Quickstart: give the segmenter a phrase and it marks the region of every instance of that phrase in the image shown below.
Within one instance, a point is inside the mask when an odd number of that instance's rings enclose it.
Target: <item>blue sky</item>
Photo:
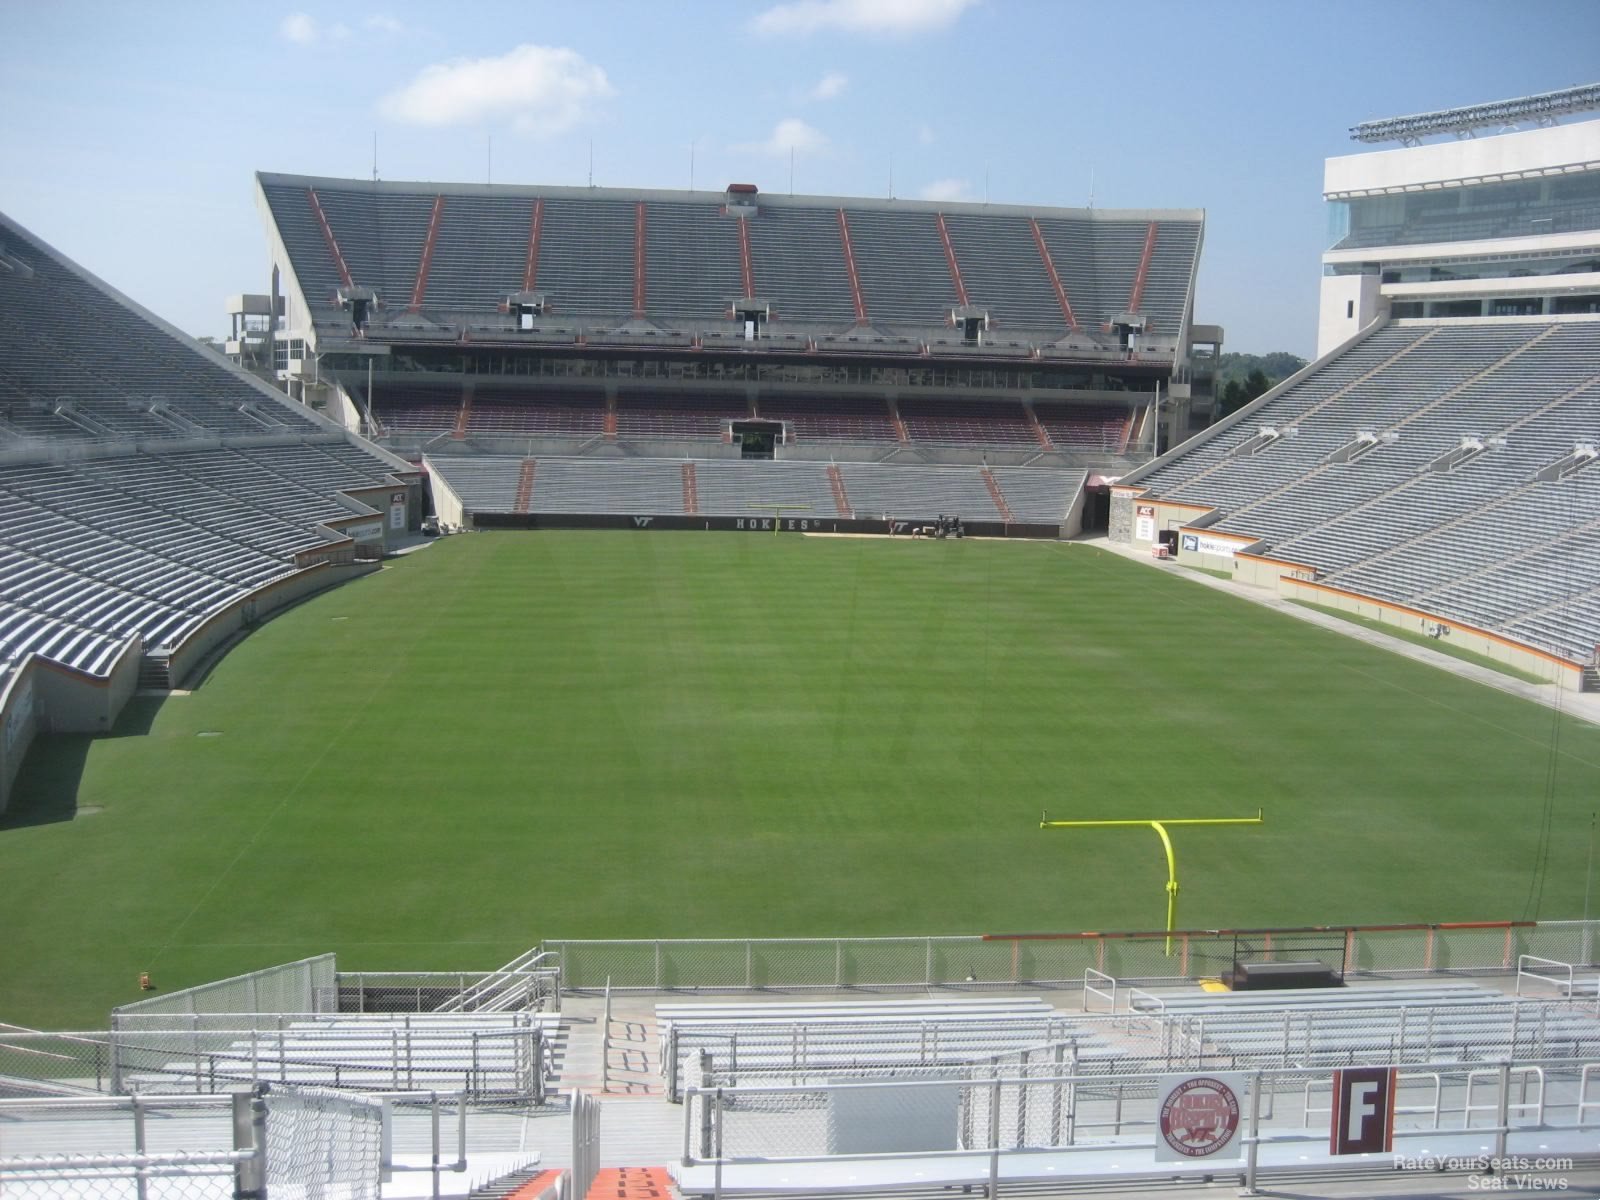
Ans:
[[[598,185],[688,187],[711,187],[737,180],[786,191],[793,145],[796,191],[854,196],[947,197],[1072,206],[1102,207],[1205,207],[1208,224],[1195,317],[1225,325],[1230,350],[1311,352],[1325,218],[1320,192],[1322,158],[1353,151],[1346,129],[1361,120],[1545,91],[1600,80],[1600,1],[1506,0],[1081,4],[1064,0],[585,0],[470,3],[107,4],[0,2],[0,208],[141,302],[194,334],[221,334],[224,295],[266,289],[267,256],[250,184],[254,169],[367,177],[376,133],[383,179],[484,180],[502,182],[572,184]]]

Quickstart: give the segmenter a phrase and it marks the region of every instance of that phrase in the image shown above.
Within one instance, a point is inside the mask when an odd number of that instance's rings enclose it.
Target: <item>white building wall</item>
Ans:
[[[1375,275],[1343,275],[1322,277],[1317,348],[1316,355],[1319,359],[1350,338],[1376,318],[1385,302],[1382,297],[1379,277]]]
[[[1600,119],[1568,125],[1389,150],[1371,151],[1325,160],[1324,195],[1328,198],[1401,190],[1420,190],[1430,185],[1475,183],[1571,170],[1600,168]]]

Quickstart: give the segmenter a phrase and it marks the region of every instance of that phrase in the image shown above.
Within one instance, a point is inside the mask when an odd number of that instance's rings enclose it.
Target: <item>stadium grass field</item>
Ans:
[[[140,970],[168,989],[333,949],[345,969],[487,968],[546,937],[904,934],[1158,928],[1163,918],[1163,855],[1150,831],[1040,832],[1041,809],[1059,818],[1267,815],[1264,827],[1177,832],[1185,927],[1579,916],[1584,894],[1590,816],[1600,789],[1600,729],[1090,546],[610,532],[452,537],[283,614],[234,647],[192,695],[132,703],[114,737],[44,739],[32,753],[0,838],[0,1020],[57,1028],[101,1028],[111,1005],[136,998]],[[1547,791],[1553,799],[1546,870],[1536,875]]]

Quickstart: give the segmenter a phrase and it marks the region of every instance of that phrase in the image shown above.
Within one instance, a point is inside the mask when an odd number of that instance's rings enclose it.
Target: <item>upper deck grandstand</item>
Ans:
[[[539,457],[769,458],[1014,465],[1122,473],[1209,412],[1209,365],[1221,332],[1191,321],[1204,214],[1193,210],[1103,210],[766,195],[745,184],[714,192],[375,182],[260,173],[258,196],[285,289],[288,385],[403,453],[428,453],[431,468],[449,478],[459,451]],[[536,491],[500,511],[547,512]],[[1004,519],[1005,500],[968,515]],[[609,507],[631,512],[625,491]]]

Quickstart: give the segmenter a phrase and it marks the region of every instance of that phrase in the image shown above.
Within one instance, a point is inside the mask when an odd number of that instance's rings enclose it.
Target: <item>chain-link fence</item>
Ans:
[[[0,1030],[0,1098],[13,1095],[58,1094],[106,1091],[112,1077],[112,1057],[109,1035],[104,1032],[76,1033],[41,1033],[34,1030]]]
[[[296,1200],[337,1195],[342,1200],[379,1200],[382,1145],[382,1110],[379,1104],[339,1095],[301,1089],[269,1092],[259,1103],[266,1107],[264,1153],[267,1200]]]
[[[221,1200],[246,1193],[276,1200],[339,1196],[343,1200],[376,1200],[379,1195],[382,1113],[379,1104],[312,1090],[260,1088],[256,1092],[210,1097],[44,1099],[0,1101],[0,1120],[6,1125],[5,1156],[0,1158],[0,1195],[36,1200],[84,1197],[126,1197],[130,1200]],[[93,1152],[61,1154],[50,1149],[67,1143],[94,1147]]]
[[[236,1195],[236,1173],[240,1165],[253,1161],[253,1150],[135,1155],[48,1155],[29,1158],[0,1158],[0,1194],[11,1200],[78,1200],[91,1196],[101,1200],[227,1200]]]
[[[1254,962],[1318,958],[1339,975],[1398,976],[1434,973],[1497,973],[1515,971],[1518,955],[1532,954],[1592,968],[1600,949],[1600,921],[1506,922],[1250,931],[891,938],[658,940],[646,941],[552,941],[545,946],[560,953],[565,988],[578,991],[619,990],[775,990],[1078,985],[1090,969],[1127,981],[1146,982],[1228,976],[1242,953]]]
[[[335,955],[329,953],[169,993],[161,994],[112,1009],[111,1028],[117,1029],[124,1019],[135,1015],[148,1018],[156,1015],[207,1013],[290,1013],[318,1011],[318,996],[326,997],[336,981]]]
[[[506,971],[440,972],[339,972],[332,996],[322,1002],[325,1009],[347,1013],[398,1013],[559,1011],[561,972],[553,967]]]

